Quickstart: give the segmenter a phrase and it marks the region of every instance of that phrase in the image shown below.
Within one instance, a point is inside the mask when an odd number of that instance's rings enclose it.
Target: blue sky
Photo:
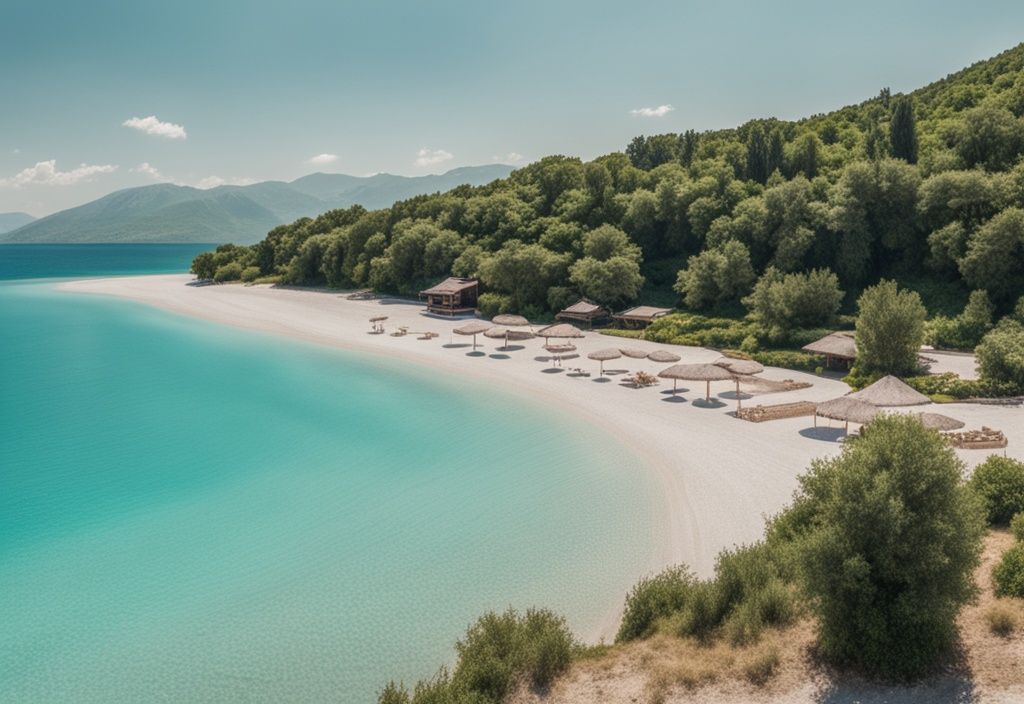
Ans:
[[[522,163],[553,152],[589,158],[620,149],[636,134],[733,126],[753,117],[795,118],[857,102],[889,85],[895,92],[911,89],[1024,41],[1024,3],[1004,1],[860,2],[532,2],[395,2],[287,2],[63,2],[0,0],[0,212],[23,209],[37,216],[75,205],[120,188],[164,181],[200,185],[294,178],[313,171],[420,174],[497,161]]]

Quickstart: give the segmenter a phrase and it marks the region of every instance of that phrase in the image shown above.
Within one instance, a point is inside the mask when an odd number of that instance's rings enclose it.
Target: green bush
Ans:
[[[939,315],[926,324],[926,337],[929,343],[936,347],[951,349],[973,349],[980,341],[985,333],[992,327],[994,308],[984,290],[977,290],[972,292],[962,313],[954,318]]]
[[[764,350],[753,352],[750,357],[763,365],[790,369],[800,371],[814,372],[822,362],[822,356],[798,350]]]
[[[577,645],[563,617],[543,609],[529,609],[522,615],[511,609],[501,614],[487,613],[468,629],[463,639],[456,644],[458,659],[452,678],[454,688],[481,695],[488,701],[500,702],[518,678],[526,677],[534,687],[547,687],[556,675],[567,669]]]
[[[688,313],[679,313],[666,316],[655,321],[644,332],[643,337],[648,340],[668,344],[721,348],[726,347],[739,347],[747,336],[754,332],[753,325],[743,321],[729,318],[714,318]]]
[[[961,481],[963,466],[938,433],[926,429],[914,417],[885,414],[872,423],[868,434],[844,447],[840,456],[815,460],[809,472],[800,479],[800,489],[787,518],[779,519],[770,534],[794,534],[798,540],[796,554],[803,585],[818,619],[819,640],[823,653],[836,661],[855,664],[881,676],[913,677],[927,670],[954,642],[958,610],[975,594],[973,571],[979,561],[984,524],[981,502]]]
[[[811,328],[829,324],[838,312],[843,298],[836,275],[827,269],[816,270],[805,273],[793,273],[785,274],[770,266],[758,281],[750,295],[742,300],[750,312],[751,317],[768,338],[774,341],[786,340],[793,331],[803,328]]]
[[[690,571],[681,566],[670,568],[656,575],[641,579],[633,588],[627,596],[624,612],[616,638],[617,643],[646,637],[653,633],[658,621],[681,611],[691,598],[696,581]]]
[[[997,455],[991,455],[975,469],[969,483],[971,487],[984,503],[989,523],[995,525],[1006,525],[1012,517],[1024,510],[1024,462]]]
[[[858,300],[858,319],[856,329],[856,337],[858,353],[856,367],[866,373],[872,373],[904,375],[915,372],[919,366],[918,351],[924,340],[925,335],[924,326],[926,310],[918,294],[912,291],[900,290],[896,282],[883,280],[877,285],[866,289]]]
[[[512,307],[512,298],[509,296],[488,292],[479,295],[477,307],[481,317],[488,320],[492,318],[496,315],[509,312]]]
[[[1013,389],[1017,393],[1024,393],[1024,326],[1011,321],[1002,323],[984,336],[976,349],[977,363],[982,379],[992,383],[1004,385]]]
[[[1016,543],[1004,553],[999,563],[994,569],[992,574],[995,587],[996,596],[1013,597],[1024,597],[1024,543]]]
[[[241,281],[248,283],[254,281],[260,277],[261,272],[258,266],[249,266],[241,271],[240,276]]]
[[[237,262],[233,261],[218,267],[214,275],[214,281],[221,282],[234,281],[240,278],[242,271],[241,265]]]
[[[1010,522],[1010,528],[1012,533],[1017,541],[1024,542],[1024,512],[1019,512],[1013,516]]]

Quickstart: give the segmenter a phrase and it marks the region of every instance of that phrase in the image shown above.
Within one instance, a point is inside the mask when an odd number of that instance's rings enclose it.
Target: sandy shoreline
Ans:
[[[809,432],[811,418],[797,418],[756,424],[734,419],[731,382],[712,383],[712,398],[721,394],[724,405],[703,408],[693,402],[704,397],[704,384],[694,384],[675,401],[663,393],[671,384],[638,390],[596,381],[597,363],[586,360],[586,353],[605,347],[630,346],[651,350],[665,347],[651,342],[617,339],[592,333],[577,341],[580,357],[565,364],[595,371],[592,378],[572,378],[563,373],[542,373],[549,365],[535,358],[544,355],[539,339],[524,342],[523,349],[504,354],[494,351],[502,342],[481,337],[483,356],[467,357],[468,347],[450,347],[470,341],[450,333],[460,322],[424,316],[422,306],[392,299],[348,300],[343,293],[238,285],[191,287],[188,274],[81,280],[59,284],[60,290],[115,296],[227,325],[277,334],[350,350],[380,354],[430,366],[457,376],[491,380],[507,391],[543,401],[594,424],[635,451],[662,486],[668,524],[663,535],[655,536],[659,567],[684,561],[703,577],[712,573],[715,555],[723,548],[760,539],[765,518],[787,505],[801,475],[813,458],[840,451],[834,434]],[[1022,409],[949,403],[940,411],[964,420],[970,429],[986,425],[1004,430],[1011,441],[1006,453],[1019,458],[1024,447],[1024,413]],[[767,379],[809,381],[813,387],[784,393],[760,394],[744,402],[748,405],[835,398],[849,390],[841,381],[771,367],[762,375]],[[370,335],[368,317],[385,314],[388,333],[401,325],[413,331],[436,331],[440,337],[425,342],[413,336]],[[607,363],[605,368],[655,372],[666,365],[625,358]],[[719,353],[704,348],[672,348],[687,362],[712,361]],[[597,635],[606,636],[614,632],[617,613],[611,613]],[[959,452],[971,466],[985,458],[986,451]]]

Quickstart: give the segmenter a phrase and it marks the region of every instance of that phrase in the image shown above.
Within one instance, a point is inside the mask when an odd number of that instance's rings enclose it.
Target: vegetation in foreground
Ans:
[[[886,679],[912,679],[928,673],[953,647],[958,613],[976,594],[973,578],[987,522],[1024,509],[1024,464],[992,456],[969,483],[963,480],[964,467],[937,432],[926,429],[914,417],[883,415],[837,457],[813,461],[790,507],[769,521],[765,540],[721,553],[712,579],[698,579],[682,565],[641,580],[628,595],[616,642],[620,644],[654,638],[683,639],[711,652],[741,654],[745,676],[753,682],[769,679],[779,657],[771,649],[771,634],[807,617],[814,621],[819,652],[838,666]],[[502,616],[489,613],[472,626],[457,646],[458,662],[452,676],[445,671],[409,690],[392,682],[380,694],[382,704],[442,702],[497,702],[520,683],[543,688],[586,652],[574,643],[563,622],[547,612],[529,612],[525,618],[511,611]],[[1013,574],[1024,576],[1024,560],[1011,557]]]

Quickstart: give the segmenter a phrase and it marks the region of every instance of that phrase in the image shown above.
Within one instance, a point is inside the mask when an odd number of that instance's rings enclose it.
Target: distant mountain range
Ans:
[[[313,217],[327,210],[360,204],[368,209],[377,209],[414,196],[449,190],[462,184],[481,185],[509,175],[513,167],[495,164],[454,169],[443,174],[412,177],[383,174],[361,177],[339,174],[313,173],[290,182],[268,181],[245,186],[221,186],[206,190],[166,183],[120,190],[89,203],[35,220],[23,213],[0,214],[0,242],[38,243],[141,242],[254,243],[274,227],[307,216]],[[17,215],[29,219],[18,222]]]
[[[34,221],[35,217],[23,212],[10,212],[6,213],[0,213],[0,234],[6,233],[14,230]]]

